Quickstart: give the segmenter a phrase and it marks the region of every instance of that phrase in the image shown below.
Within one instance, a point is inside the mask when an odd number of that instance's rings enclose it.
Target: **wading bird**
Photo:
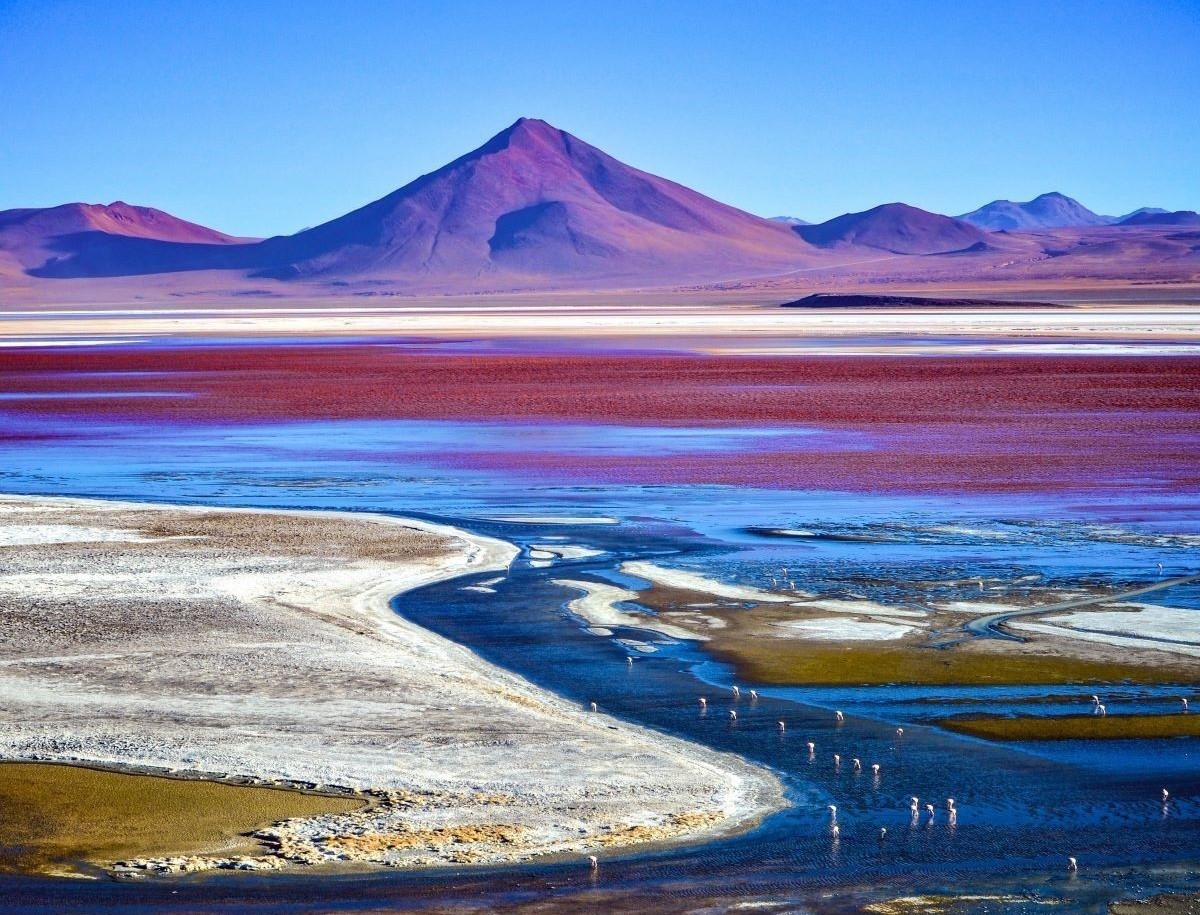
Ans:
[[[786,723],[780,719],[778,722],[778,727],[781,732],[786,730]]]
[[[632,666],[635,660],[631,657],[627,657],[627,664],[628,666]]]
[[[755,702],[758,698],[757,690],[752,689],[749,692],[751,700]]]
[[[954,798],[947,798],[947,808],[952,811],[955,809],[955,803],[956,803]]]
[[[1096,707],[1096,713],[1101,716],[1106,716],[1106,708],[1104,704],[1098,704]]]
[[[872,764],[872,771],[874,776],[878,777],[880,773],[880,768],[881,770],[880,764]]]
[[[740,697],[740,688],[736,684],[731,686],[731,690],[734,697]]]
[[[1072,857],[1068,857],[1068,871],[1073,872],[1077,871],[1077,862],[1075,857],[1071,856]]]
[[[835,769],[841,768],[840,767],[841,758],[839,754],[834,754],[833,757],[834,765]]]
[[[815,750],[815,746],[814,742],[809,741],[806,745],[810,757],[814,756]]]
[[[844,715],[842,711],[839,710],[835,712],[836,720],[840,723],[844,721]]]
[[[594,713],[598,711],[598,704],[594,701],[590,703],[590,710]]]
[[[911,799],[910,808],[911,812],[915,815],[919,812],[919,798],[914,795]]]
[[[830,812],[831,820],[836,821],[837,813],[837,806],[832,804],[828,805],[828,809]]]
[[[588,860],[591,870],[594,871],[598,870],[598,866],[599,862],[597,857],[593,855],[588,857]]]
[[[1185,697],[1181,697],[1180,700],[1183,712],[1189,711],[1189,700]]]
[[[896,738],[901,738],[904,733],[903,727],[897,727],[895,732]]]
[[[852,771],[858,772],[862,770],[862,766],[861,762],[859,758],[852,758]]]
[[[707,709],[707,699],[704,697],[699,697],[699,704],[701,709]]]
[[[736,710],[729,710],[729,716],[731,721],[737,721],[737,714]]]
[[[932,823],[934,819],[935,813],[935,807],[931,804],[926,804],[925,808],[929,815],[929,822]]]
[[[1165,804],[1169,798],[1169,791],[1163,787],[1161,794],[1162,800]]]
[[[887,832],[886,827],[881,827],[879,835],[880,842],[881,841],[885,840]]]

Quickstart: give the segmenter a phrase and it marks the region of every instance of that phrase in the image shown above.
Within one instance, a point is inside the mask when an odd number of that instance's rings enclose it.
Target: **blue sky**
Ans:
[[[293,231],[353,209],[470,150],[520,116],[542,117],[632,164],[761,215],[791,214],[817,220],[896,199],[954,215],[997,197],[1025,199],[1047,190],[1062,190],[1101,212],[1122,213],[1142,205],[1200,209],[1200,0],[889,2],[733,2],[362,2],[0,0],[0,208],[118,200],[155,206],[228,232],[266,235]]]

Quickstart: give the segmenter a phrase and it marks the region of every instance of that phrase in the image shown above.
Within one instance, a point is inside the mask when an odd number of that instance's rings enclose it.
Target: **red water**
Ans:
[[[819,450],[771,450],[770,437],[758,449],[647,457],[632,453],[583,457],[549,452],[443,455],[445,462],[477,467],[544,467],[570,479],[625,482],[697,482],[801,488],[919,491],[1087,488],[1138,479],[1140,491],[1200,485],[1200,357],[1054,356],[998,357],[595,355],[540,353],[525,355],[432,354],[386,345],[217,346],[7,352],[0,368],[0,388],[9,395],[2,409],[67,415],[79,413],[186,423],[402,418],[724,427],[812,427],[842,432]],[[92,392],[175,392],[191,396],[93,399]],[[80,395],[51,400],[11,399],[20,392]]]

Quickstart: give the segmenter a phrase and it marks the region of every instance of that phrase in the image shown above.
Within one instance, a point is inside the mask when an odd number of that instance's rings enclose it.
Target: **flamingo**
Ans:
[[[599,862],[597,857],[593,855],[588,857],[588,861],[591,869],[593,871],[599,870],[598,869]]]
[[[837,813],[837,806],[832,804],[828,805],[828,810],[830,811],[831,819],[832,821],[836,821]]]
[[[880,842],[881,841],[885,840],[887,832],[886,827],[881,827],[879,835]]]
[[[898,739],[903,737],[904,731],[903,727],[897,727],[895,733],[895,734]]]
[[[832,823],[830,829],[832,837],[836,840],[841,832],[837,823]]]
[[[699,704],[701,709],[707,709],[707,699],[704,697],[699,697]]]
[[[780,720],[778,723],[779,730],[782,732],[786,730],[786,724],[784,721]]]
[[[949,811],[954,811],[955,807],[955,798],[947,798],[947,807]]]
[[[1104,704],[1100,704],[1096,706],[1096,712],[1101,716],[1106,716],[1106,708]]]
[[[914,795],[911,799],[910,808],[911,812],[915,815],[919,812],[919,798]]]
[[[842,711],[839,710],[835,712],[836,719],[839,723],[844,722],[844,715]]]
[[[627,666],[632,666],[634,662],[633,658],[631,657],[627,657]]]
[[[1094,706],[1098,706],[1100,703],[1100,699],[1098,695],[1092,695],[1091,700]]]
[[[1163,573],[1163,564],[1160,562],[1157,563],[1158,574],[1161,576]]]
[[[740,688],[736,684],[731,687],[732,694],[735,698],[740,697]]]
[[[590,703],[590,710],[594,713],[598,711],[598,704],[594,701]]]
[[[834,754],[833,757],[834,765],[835,769],[841,768],[840,767],[841,758],[839,754]]]
[[[1182,707],[1182,712],[1189,712],[1189,700],[1185,697],[1181,697],[1180,700]]]
[[[1076,857],[1070,856],[1072,857],[1068,857],[1068,872],[1074,872],[1078,870]]]
[[[935,814],[935,807],[931,804],[926,804],[925,808],[928,813],[930,818],[929,823],[933,822]]]
[[[729,715],[731,722],[737,721],[737,714],[736,710],[729,710]]]
[[[757,701],[758,697],[756,690],[752,689],[749,692],[752,701]]]
[[[872,764],[872,771],[874,776],[878,777],[880,773],[880,764]]]
[[[852,771],[858,772],[862,770],[862,766],[861,762],[859,758],[852,758]]]
[[[809,741],[806,745],[810,758],[814,755],[815,751],[815,742]]]
[[[1163,787],[1161,795],[1163,803],[1167,802],[1169,798],[1169,791]]]

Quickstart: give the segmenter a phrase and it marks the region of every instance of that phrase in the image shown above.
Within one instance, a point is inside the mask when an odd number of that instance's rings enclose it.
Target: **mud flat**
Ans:
[[[748,827],[784,801],[776,778],[738,759],[575,707],[393,613],[389,600],[409,588],[460,574],[505,570],[517,551],[507,543],[440,526],[379,515],[202,508],[2,495],[0,506],[0,617],[7,637],[0,641],[0,759],[68,763],[191,780],[292,788],[359,802],[352,808],[298,816],[255,829],[248,838],[253,852],[233,858],[226,848],[162,847],[156,856],[126,860],[122,873],[193,871],[219,867],[270,869],[324,864],[409,866],[501,862],[711,836]],[[235,800],[217,800],[234,823],[245,819]],[[98,851],[92,860],[115,864]]]

